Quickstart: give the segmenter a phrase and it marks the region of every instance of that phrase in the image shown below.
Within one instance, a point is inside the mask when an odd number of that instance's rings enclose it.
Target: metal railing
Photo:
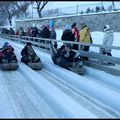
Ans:
[[[50,51],[50,47],[49,42],[51,40],[53,42],[61,43],[63,44],[67,43],[72,44],[76,44],[80,47],[77,48],[80,48],[76,51],[82,56],[86,56],[85,57],[98,59],[98,61],[102,62],[100,61],[104,61],[111,62],[117,64],[119,64],[120,66],[120,58],[111,56],[106,56],[102,54],[94,52],[89,52],[83,51],[81,50],[81,46],[85,46],[96,47],[100,49],[103,48],[109,48],[113,50],[120,50],[120,47],[116,46],[108,46],[96,44],[85,43],[77,42],[65,41],[50,39],[48,39],[36,37],[23,36],[15,35],[0,35],[2,37],[7,38],[12,40],[21,42],[25,43],[29,41],[34,45],[42,48],[43,50],[43,46],[47,51]]]
[[[14,35],[2,35],[1,33],[0,37],[1,37],[12,40],[19,42],[25,43],[29,41],[29,42],[33,43],[31,44],[40,48],[44,51],[50,53],[50,43],[49,45],[48,41],[60,43],[64,44],[67,43],[72,44],[76,44],[80,47],[79,48],[76,52],[78,52],[80,56],[88,57],[90,59],[88,60],[93,59],[97,60],[97,64],[95,61],[90,62],[92,61],[84,61],[84,65],[95,68],[101,70],[102,70],[111,74],[115,75],[120,76],[120,68],[110,67],[106,66],[102,64],[103,61],[113,63],[119,66],[120,64],[120,58],[111,56],[106,56],[102,54],[94,52],[85,51],[81,50],[81,45],[84,46],[96,47],[100,49],[103,48],[109,48],[113,50],[120,50],[120,47],[116,46],[107,46],[95,44],[91,44],[85,43],[76,42],[64,41],[51,39],[47,39],[35,37],[24,36]],[[43,41],[45,42],[40,42]]]

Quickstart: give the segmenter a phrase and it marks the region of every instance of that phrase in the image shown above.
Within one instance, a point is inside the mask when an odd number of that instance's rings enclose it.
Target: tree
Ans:
[[[37,12],[40,19],[42,16],[42,14],[41,13],[45,6],[48,2],[49,1],[36,1],[37,8]]]
[[[26,11],[28,7],[30,2],[21,2],[13,1],[9,1],[7,2],[0,2],[0,12],[1,12],[5,15],[6,15],[10,25],[12,25],[12,18],[17,15],[23,12],[24,13]]]
[[[101,8],[101,11],[105,11],[105,9],[103,5]]]
[[[82,9],[80,13],[81,14],[83,14],[84,13]]]
[[[98,6],[96,6],[96,12],[99,12],[100,11],[100,7]]]
[[[91,11],[92,10],[88,7],[86,11],[86,13],[90,13]]]

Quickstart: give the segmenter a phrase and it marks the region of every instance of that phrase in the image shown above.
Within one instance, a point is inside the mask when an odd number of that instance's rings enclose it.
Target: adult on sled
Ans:
[[[56,50],[52,44],[51,42],[51,56],[54,63],[55,64],[60,66],[64,68],[72,71],[78,74],[83,75],[85,71],[84,67],[83,66],[83,61],[82,63],[81,59],[79,55],[77,55],[77,53],[70,48],[69,49],[69,45],[62,45],[61,48],[60,48]]]
[[[17,61],[18,63],[16,56],[14,52],[14,48],[6,42],[5,42],[1,50],[0,57],[1,61],[0,59],[1,64],[1,68],[4,70],[16,70],[18,67]]]
[[[40,65],[41,60],[40,59],[36,54],[33,48],[32,49],[32,44],[29,42],[27,42],[27,43],[23,49],[22,48],[21,54],[22,56],[21,61],[29,66],[33,69],[37,69],[35,70],[40,69],[41,69],[41,63]]]

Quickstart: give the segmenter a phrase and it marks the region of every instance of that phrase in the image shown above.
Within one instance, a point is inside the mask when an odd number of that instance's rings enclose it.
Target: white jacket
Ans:
[[[103,40],[103,45],[112,46],[113,42],[114,36],[113,30],[109,29],[106,29],[104,30],[105,32]],[[111,48],[105,48],[105,50],[104,48],[105,52],[108,52],[106,53],[111,52]]]

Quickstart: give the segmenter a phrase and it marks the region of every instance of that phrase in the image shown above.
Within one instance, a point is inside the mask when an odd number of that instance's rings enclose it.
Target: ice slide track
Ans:
[[[5,89],[5,91],[12,105],[13,110],[14,108],[16,118],[43,118],[54,117],[55,115],[55,113],[43,99],[40,95],[29,82],[27,78],[28,77],[24,77],[20,70],[15,70],[17,71],[10,71],[8,72],[4,71],[0,71],[1,74],[4,79],[3,78],[2,83]],[[38,104],[39,102],[40,104],[40,105]],[[16,78],[17,75],[17,80]]]
[[[39,71],[39,73],[53,84],[59,88],[64,92],[70,96],[74,99],[81,105],[90,111],[91,111],[99,117],[101,118],[104,117],[102,118],[107,118],[111,116],[112,117],[117,117],[119,116],[108,108],[104,106],[104,107],[102,106],[96,102],[92,100],[92,98],[81,91],[79,89],[79,91],[77,90],[72,86],[68,84],[64,83],[64,81],[60,78],[55,75],[46,69],[42,68],[44,69],[41,71]],[[112,115],[109,114],[113,113],[112,114]]]
[[[42,71],[39,71],[40,74],[47,79],[52,83],[59,87],[60,89],[69,95],[77,101],[82,105],[91,111],[99,116],[104,116],[104,117],[108,115],[106,114],[108,114],[114,117],[119,117],[120,115],[119,113],[113,110],[109,107],[97,101],[97,99],[92,96],[87,94],[79,89],[75,88],[77,87],[73,85],[65,82],[65,80],[60,77],[58,76],[60,75],[54,74],[54,73],[50,71],[45,68],[44,67]],[[106,87],[106,84],[105,85]]]
[[[88,76],[86,76],[89,78],[92,78]],[[115,116],[119,116],[117,115],[115,114]],[[112,114],[114,113],[113,111]],[[93,77],[93,79],[94,79],[94,78]],[[107,84],[107,86],[108,86],[108,85]]]

